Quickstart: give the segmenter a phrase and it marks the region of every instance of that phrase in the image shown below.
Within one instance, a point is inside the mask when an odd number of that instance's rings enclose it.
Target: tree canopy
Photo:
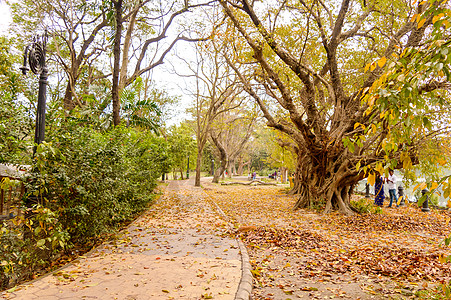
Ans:
[[[439,154],[449,138],[450,127],[448,121],[450,116],[449,79],[449,61],[450,11],[445,1],[384,1],[372,2],[344,0],[339,3],[335,1],[287,1],[263,3],[244,0],[236,2],[221,0],[228,22],[223,28],[229,48],[228,59],[240,79],[244,89],[258,104],[269,126],[281,131],[293,140],[298,159],[294,192],[301,194],[295,207],[304,207],[324,200],[326,212],[337,209],[345,213],[353,213],[348,200],[356,183],[368,175],[371,182],[376,170],[384,174],[388,167],[408,169],[425,158],[445,164],[449,163],[449,156],[432,155],[431,146]]]

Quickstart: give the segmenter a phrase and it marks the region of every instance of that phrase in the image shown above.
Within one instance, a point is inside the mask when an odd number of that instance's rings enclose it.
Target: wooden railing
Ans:
[[[2,220],[14,218],[20,214],[20,207],[23,195],[25,190],[22,182],[18,180],[11,179],[6,177],[2,178],[0,176],[0,221]]]

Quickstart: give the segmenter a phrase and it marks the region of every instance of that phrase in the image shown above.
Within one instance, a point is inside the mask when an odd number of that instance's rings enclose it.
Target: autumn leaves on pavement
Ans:
[[[254,186],[217,186],[209,185],[206,190],[211,200],[216,202],[234,224],[239,235],[245,243],[248,249],[255,279],[253,298],[258,299],[315,299],[334,298],[365,299],[408,298],[420,290],[432,287],[451,278],[450,263],[440,263],[441,256],[450,254],[450,249],[442,248],[441,243],[450,232],[450,212],[433,210],[429,213],[424,213],[418,208],[409,205],[398,210],[383,208],[381,213],[372,213],[350,216],[335,214],[322,215],[313,211],[301,210],[293,211],[292,207],[296,200],[295,196],[287,196],[281,188]]]

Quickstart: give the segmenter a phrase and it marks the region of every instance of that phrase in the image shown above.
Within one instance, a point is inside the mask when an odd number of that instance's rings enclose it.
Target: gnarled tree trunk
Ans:
[[[295,208],[307,208],[318,204],[323,205],[325,213],[338,210],[346,214],[352,214],[354,210],[350,204],[350,198],[355,186],[363,177],[363,173],[357,171],[347,149],[343,149],[339,154],[322,154],[313,157],[311,153],[298,156],[297,167],[294,180],[294,186],[290,193],[300,195],[295,205]]]

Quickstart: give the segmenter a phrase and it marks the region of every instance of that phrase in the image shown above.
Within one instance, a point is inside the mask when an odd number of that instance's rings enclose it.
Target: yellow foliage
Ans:
[[[439,14],[433,17],[432,21],[434,24],[442,18],[444,17],[444,14],[442,13]]]
[[[370,173],[368,176],[368,184],[372,185],[372,187],[375,183],[376,177],[374,173]]]
[[[418,184],[414,187],[413,191],[416,191],[419,187],[420,189],[421,190],[422,190],[426,188],[427,187],[426,183],[423,182]]]
[[[385,64],[387,60],[385,56],[384,56],[380,58],[378,62],[379,67],[380,67],[382,68]]]
[[[376,67],[376,64],[374,63],[372,63],[370,67],[371,71],[374,71]]]
[[[383,166],[382,163],[378,163],[376,166],[376,171],[377,171],[381,174],[383,174],[385,171]]]
[[[427,19],[423,19],[418,23],[417,27],[420,28],[425,24],[426,20]]]
[[[436,189],[438,187],[438,183],[436,182],[432,182],[431,185],[431,189]]]

